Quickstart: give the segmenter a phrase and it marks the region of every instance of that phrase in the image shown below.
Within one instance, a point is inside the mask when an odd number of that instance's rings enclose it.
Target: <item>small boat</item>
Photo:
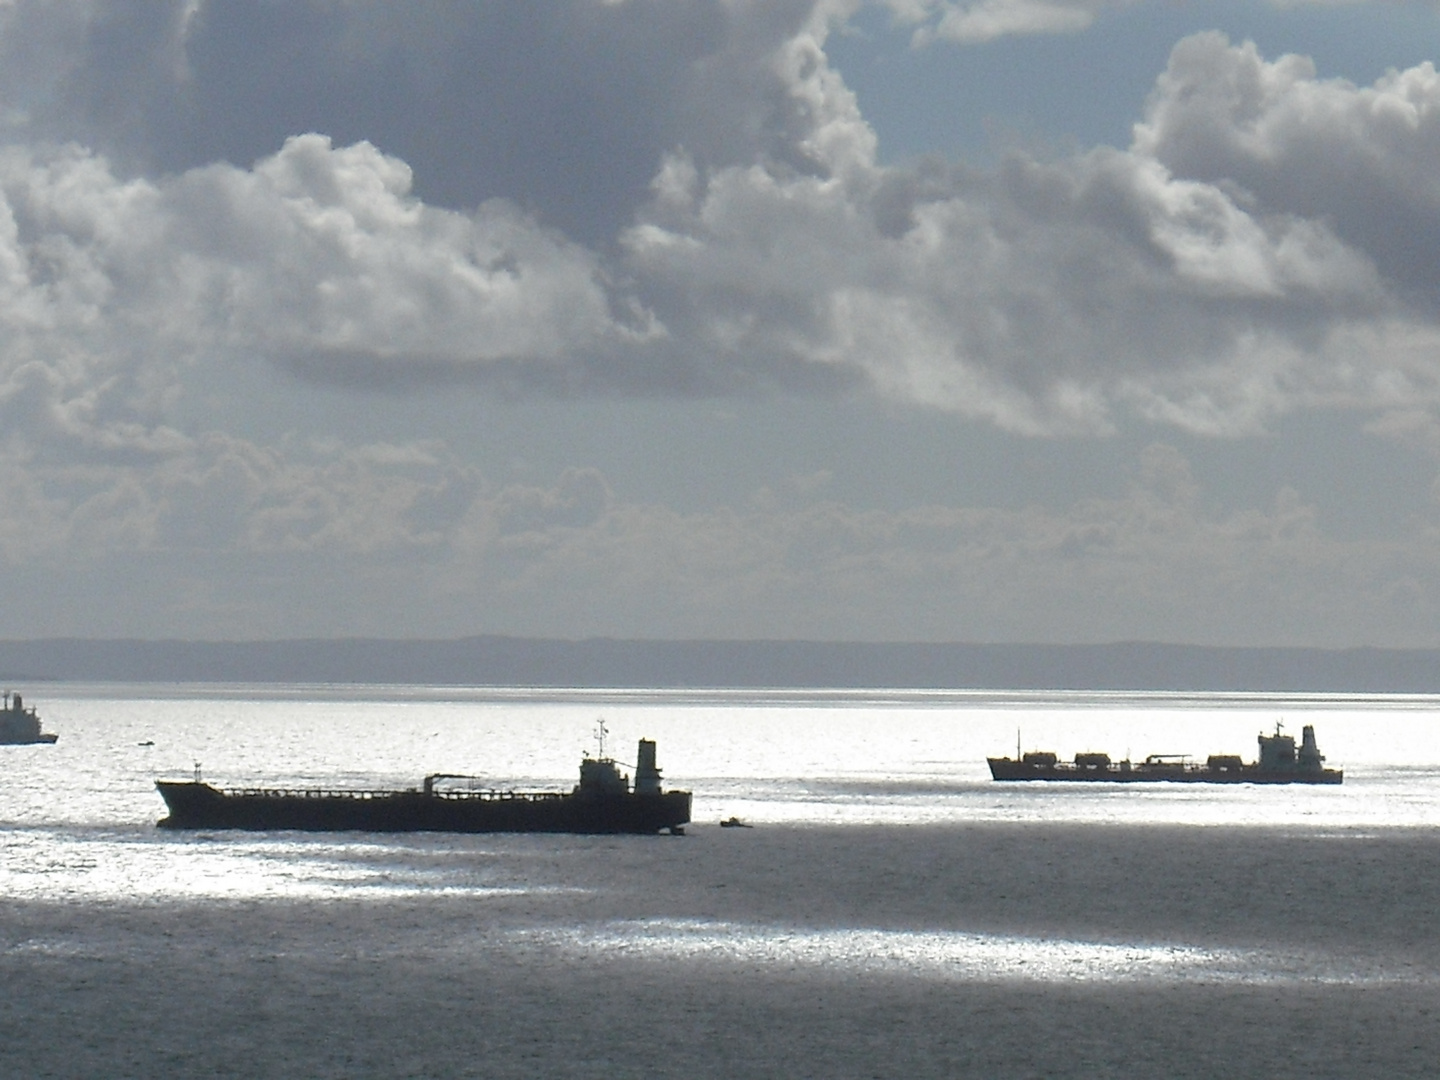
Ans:
[[[59,735],[42,731],[40,721],[34,707],[25,708],[21,694],[4,691],[3,696],[3,707],[0,711],[0,744],[15,745],[38,744],[55,744]]]
[[[720,828],[754,828],[749,824],[744,822],[736,816],[732,816],[720,822]]]

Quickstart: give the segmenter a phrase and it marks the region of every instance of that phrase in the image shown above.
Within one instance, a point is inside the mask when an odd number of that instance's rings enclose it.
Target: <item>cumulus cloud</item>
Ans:
[[[765,161],[705,171],[673,154],[656,179],[654,200],[626,236],[628,266],[673,339],[703,347],[718,359],[763,357],[851,375],[899,398],[953,409],[1026,432],[1105,431],[1127,412],[1214,432],[1252,430],[1277,412],[1318,402],[1374,405],[1390,370],[1354,368],[1358,337],[1430,334],[1430,315],[1406,299],[1416,285],[1376,242],[1296,203],[1261,196],[1229,176],[1193,172],[1154,136],[1197,77],[1191,54],[1207,50],[1214,66],[1294,68],[1288,57],[1266,66],[1250,48],[1209,37],[1181,44],[1131,148],[1102,148],[1055,160],[1013,153],[993,172],[937,165],[878,167],[869,130],[847,89],[826,65],[820,38],[800,35],[775,54],[798,114],[807,117],[806,169],[782,168]],[[1436,182],[1424,167],[1433,137],[1417,124],[1406,152],[1381,155],[1357,145],[1355,155],[1390,159],[1409,201],[1386,200],[1383,188],[1367,194],[1422,232],[1440,221],[1429,204]],[[1424,68],[1401,76],[1415,112],[1429,108]],[[1373,92],[1312,78],[1303,85],[1344,101]]]
[[[958,3],[953,0],[885,0],[893,15],[901,24],[915,26],[914,42],[922,46],[938,39],[964,43],[980,43],[1011,35],[1073,33],[1088,29],[1103,9],[1135,3],[1139,0],[981,0],[971,3]]]
[[[1089,29],[1106,10],[1142,5],[1146,0],[874,0],[875,5],[887,8],[900,26],[913,27],[913,43],[918,46],[947,41],[962,44],[978,44],[1016,35],[1074,34]],[[1276,8],[1372,5],[1375,0],[1261,0]],[[863,4],[864,0],[831,0],[831,8],[841,20]]]
[[[1252,43],[1234,45],[1216,32],[1181,41],[1159,81],[1144,120],[1136,126],[1134,151],[1196,181],[1243,191],[1259,213],[1284,213],[1329,225],[1337,237],[1373,259],[1394,290],[1409,302],[1431,313],[1440,305],[1440,269],[1430,255],[1440,238],[1440,76],[1429,61],[1404,71],[1392,71],[1369,87],[1358,87],[1344,80],[1318,80],[1312,60],[1292,54],[1267,63]]]
[[[932,160],[883,166],[861,106],[826,56],[827,41],[862,0],[568,0],[413,7],[382,2],[0,0],[0,493],[6,632],[209,635],[514,633],[1078,640],[1148,637],[1335,645],[1432,641],[1440,568],[1422,507],[1402,540],[1333,540],[1316,508],[1292,492],[1220,512],[1175,450],[1152,446],[1110,496],[1031,508],[850,506],[815,479],[697,510],[658,505],[581,461],[541,479],[498,481],[428,430],[375,422],[395,400],[435,385],[448,395],[617,396],[866,393],[1036,436],[1107,433],[1140,421],[1218,435],[1257,431],[1291,410],[1350,408],[1390,435],[1440,445],[1440,319],[1434,251],[1440,248],[1440,85],[1430,64],[1391,73],[1368,87],[1320,77],[1312,64],[1207,33],[1179,43],[1125,146],[1008,154],[992,169]],[[1083,27],[1106,7],[1087,0],[884,0],[929,46]],[[269,401],[233,398],[192,411],[187,395],[255,384],[230,373],[269,364],[303,404],[272,424]],[[304,411],[318,400],[347,415],[327,440],[309,437]]]
[[[372,143],[296,131],[252,162],[213,161],[155,175],[117,163],[163,153],[155,132],[116,137],[113,157],[84,142],[54,140],[68,115],[82,134],[102,115],[77,71],[62,72],[50,103],[20,102],[0,163],[0,408],[21,428],[97,452],[168,454],[186,442],[165,420],[186,368],[222,357],[265,357],[323,383],[375,386],[464,381],[528,393],[720,394],[786,387],[828,391],[861,388],[1034,434],[1111,431],[1131,416],[1217,434],[1259,430],[1274,415],[1306,406],[1435,409],[1440,310],[1432,251],[1440,239],[1440,82],[1430,64],[1390,74],[1369,88],[1320,78],[1303,57],[1262,58],[1254,47],[1207,33],[1178,44],[1128,145],[1047,158],[1016,151],[989,171],[933,162],[880,166],[874,134],[824,49],[845,4],[600,5],[577,0],[528,17],[480,4],[458,38],[490,32],[578,57],[575,34],[609,35],[665,8],[657,27],[626,48],[667,54],[642,66],[668,105],[640,123],[647,184],[607,242],[585,243],[524,209],[521,189],[452,209],[422,199],[411,162]],[[212,46],[222,7],[178,3],[143,17],[98,0],[47,19],[52,5],[13,4],[0,22],[6,47],[50,35],[132,79],[151,78],[213,103],[228,83]],[[241,52],[286,66],[280,30],[294,22],[299,43],[328,63],[346,55],[367,72],[430,57],[440,87],[450,87],[454,59],[434,25],[409,26],[384,4],[257,7]],[[934,20],[983,9],[917,1],[898,14]],[[585,50],[584,78],[608,79],[610,68]],[[425,75],[401,64],[399,83],[417,94]]]
[[[0,149],[0,313],[8,332],[0,351],[0,410],[11,416],[11,432],[26,426],[77,442],[161,453],[178,440],[157,422],[180,369],[202,357],[236,353],[269,356],[331,381],[451,377],[464,368],[515,370],[537,386],[552,379],[543,370],[572,367],[580,357],[636,345],[657,332],[646,313],[615,301],[595,254],[540,226],[509,203],[491,200],[468,214],[431,208],[411,196],[409,167],[364,143],[338,149],[320,135],[290,138],[279,152],[246,170],[219,164],[156,180],[118,178],[104,159],[76,146]]]
[[[751,136],[749,102],[766,92],[746,72],[748,55],[796,29],[814,0],[780,0],[738,5],[707,0],[554,0],[540,5],[483,0],[462,4],[394,4],[384,0],[274,2],[263,0],[77,0],[63,5],[23,0],[0,9],[0,123],[28,141],[76,141],[105,155],[124,173],[177,173],[219,161],[242,167],[272,154],[289,136],[317,130],[343,146],[367,140],[416,169],[416,194],[431,205],[466,210],[492,197],[509,197],[542,221],[593,247],[607,244],[643,195],[659,155],[682,135],[695,151],[722,155]]]

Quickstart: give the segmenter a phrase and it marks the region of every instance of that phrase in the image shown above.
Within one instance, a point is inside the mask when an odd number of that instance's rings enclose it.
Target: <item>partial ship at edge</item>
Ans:
[[[41,731],[41,722],[34,707],[24,707],[22,694],[3,691],[3,707],[0,711],[0,745],[54,744],[58,739],[58,734]]]
[[[987,758],[993,780],[1002,781],[1164,782],[1284,784],[1342,784],[1344,770],[1324,768],[1312,725],[1304,725],[1298,752],[1293,737],[1283,734],[1278,723],[1274,735],[1259,734],[1259,761],[1245,764],[1239,755],[1210,755],[1203,764],[1182,755],[1152,754],[1141,762],[1113,761],[1104,753],[1078,753],[1072,762],[1060,761],[1053,752],[1021,752],[1017,746],[1017,758]]]
[[[604,756],[602,740],[599,756],[582,759],[579,782],[571,792],[447,789],[444,781],[470,779],[458,774],[431,774],[420,789],[386,790],[285,789],[277,788],[220,789],[199,781],[155,781],[170,813],[158,823],[162,828],[329,831],[534,832],[600,834],[682,834],[691,812],[690,791],[662,791],[654,741],[641,739],[633,788],[615,761]]]

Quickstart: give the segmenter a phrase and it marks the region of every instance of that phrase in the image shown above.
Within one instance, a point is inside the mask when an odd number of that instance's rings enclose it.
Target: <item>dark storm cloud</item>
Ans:
[[[501,195],[582,242],[603,246],[629,220],[665,150],[688,136],[712,159],[747,142],[749,117],[734,108],[735,99],[756,93],[753,67],[739,72],[733,60],[759,37],[792,33],[809,5],[793,2],[769,5],[759,18],[734,19],[717,0],[587,0],[387,3],[380,0],[240,0],[137,3],[90,3],[88,18],[66,18],[64,65],[47,101],[37,103],[36,122],[58,138],[76,138],[120,161],[151,171],[179,172],[219,160],[243,167],[272,153],[290,136],[316,130],[342,145],[364,140],[408,162],[416,172],[415,194],[431,204],[460,210]],[[34,16],[17,20],[36,38],[56,32]]]

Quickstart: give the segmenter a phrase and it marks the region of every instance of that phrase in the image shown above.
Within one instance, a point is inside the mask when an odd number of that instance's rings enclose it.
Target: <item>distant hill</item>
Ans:
[[[47,681],[326,683],[565,687],[922,688],[1440,693],[1440,650],[1197,647],[1139,642],[1095,645],[868,643],[789,641],[663,641],[592,639],[574,641],[485,636],[450,640],[387,640],[365,639],[210,642],[62,639],[0,642],[0,677],[9,686]]]

